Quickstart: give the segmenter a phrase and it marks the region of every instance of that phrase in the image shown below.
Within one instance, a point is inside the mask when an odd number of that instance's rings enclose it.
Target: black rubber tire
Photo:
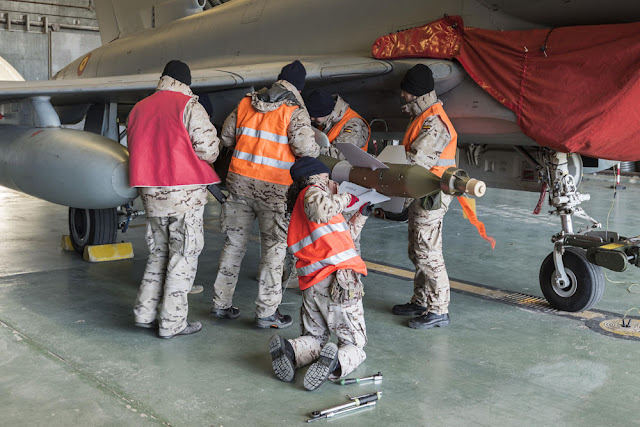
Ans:
[[[78,253],[82,254],[86,245],[98,245],[115,243],[118,229],[117,208],[99,209],[87,209],[69,208],[69,228],[72,244],[74,248]]]
[[[605,285],[605,280],[602,268],[591,263],[587,260],[585,251],[577,248],[566,248],[562,258],[565,269],[572,283],[564,290],[568,291],[575,286],[575,290],[569,295],[561,295],[556,287],[553,278],[555,267],[552,253],[547,256],[541,265],[539,277],[540,286],[543,294],[550,305],[557,309],[569,312],[579,312],[590,309],[599,301],[603,294]]]

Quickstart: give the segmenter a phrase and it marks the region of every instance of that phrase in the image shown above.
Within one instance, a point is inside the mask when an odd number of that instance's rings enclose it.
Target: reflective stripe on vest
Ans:
[[[328,266],[334,266],[341,263],[353,258],[359,256],[357,252],[354,247],[354,249],[349,249],[345,251],[340,253],[324,259],[308,266],[297,269],[299,276],[305,276],[318,271]]]
[[[345,222],[335,224],[327,224],[313,231],[310,236],[304,238],[298,242],[290,246],[291,249],[294,253],[311,244],[318,239],[323,236],[330,233],[334,232],[338,232],[349,231],[349,228]]]
[[[257,130],[249,128],[244,127],[240,127],[236,129],[236,136],[244,135],[275,142],[282,144],[288,144],[288,137],[261,130]]]
[[[230,172],[258,180],[283,185],[288,185],[292,183],[289,170],[295,161],[295,157],[290,147],[287,131],[293,113],[297,106],[289,106],[284,104],[275,110],[267,112],[256,111],[251,104],[251,97],[246,97],[238,104],[236,124],[236,145],[229,168]]]
[[[426,119],[429,117],[437,115],[443,120],[450,134],[451,140],[442,152],[435,166],[429,170],[440,178],[445,170],[456,165],[455,158],[457,147],[457,133],[454,128],[444,110],[441,103],[437,102],[413,120],[409,126],[402,142],[406,151],[410,150],[412,144],[418,136]]]
[[[366,266],[356,250],[352,239],[349,228],[341,214],[336,215],[330,219],[328,223],[316,223],[308,220],[304,207],[304,199],[309,186],[300,192],[294,206],[288,231],[287,244],[297,258],[296,266],[298,273],[300,289],[305,290],[329,276],[339,269],[351,269],[366,276]]]
[[[360,148],[367,152],[369,140],[370,142],[371,131],[370,127],[366,120],[360,116],[360,115],[350,108],[348,108],[341,120],[332,127],[327,134],[328,138],[331,144],[340,134],[348,121],[355,118],[361,119],[366,125],[369,130],[367,140],[364,146]]]
[[[289,162],[281,161],[267,157],[259,156],[234,150],[233,156],[238,159],[245,160],[252,163],[257,164],[269,166],[276,168],[284,169],[289,170],[292,166],[294,162]]]

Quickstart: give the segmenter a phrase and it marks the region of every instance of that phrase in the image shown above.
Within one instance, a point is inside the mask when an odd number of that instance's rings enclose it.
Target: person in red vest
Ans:
[[[269,344],[274,374],[282,381],[293,381],[295,369],[314,362],[308,369],[304,378],[304,388],[314,390],[329,378],[335,379],[346,376],[358,367],[365,359],[366,355],[363,349],[367,342],[362,300],[364,292],[360,277],[367,274],[366,266],[355,249],[353,237],[362,230],[363,216],[358,212],[347,223],[341,212],[359,200],[349,193],[337,194],[337,184],[329,179],[329,168],[318,160],[306,156],[297,161],[291,169],[292,184],[287,195],[288,210],[292,213],[286,242],[297,259],[296,265],[300,288],[303,292],[303,304],[301,310],[301,337],[287,341],[277,334],[272,337]],[[328,342],[331,334],[336,334],[339,345]]]
[[[191,79],[190,69],[185,63],[174,60],[166,64],[155,93],[134,105],[128,119],[128,137],[130,185],[137,187],[146,212],[149,256],[134,310],[135,325],[144,328],[157,328],[161,338],[192,334],[202,330],[201,322],[187,322],[188,305],[187,294],[192,287],[197,269],[198,258],[204,243],[203,216],[204,206],[207,202],[207,185],[221,181],[211,166],[219,154],[219,141],[215,127],[211,124],[208,114],[190,89]],[[160,303],[159,323],[156,319]]]
[[[408,218],[408,254],[416,269],[414,280],[414,293],[409,303],[393,306],[393,313],[397,315],[418,315],[409,321],[409,328],[424,329],[449,325],[450,321],[448,308],[450,300],[450,286],[442,251],[442,222],[453,197],[440,192],[436,195],[414,200],[409,207]],[[457,134],[438,99],[434,90],[434,80],[431,70],[423,64],[418,64],[407,71],[401,83],[401,96],[405,102],[402,110],[412,116],[412,120],[405,134],[403,142],[408,162],[422,166],[440,177],[447,168],[455,166],[455,159],[457,144]]]
[[[211,314],[221,319],[233,319],[238,317],[240,312],[232,303],[242,260],[245,254],[253,223],[258,219],[260,231],[261,255],[258,271],[258,296],[256,300],[256,325],[261,328],[285,328],[292,324],[291,316],[281,314],[278,308],[282,298],[282,281],[288,223],[286,212],[286,193],[291,181],[289,170],[297,157],[308,156],[317,157],[319,153],[310,120],[300,93],[304,86],[306,71],[303,65],[297,60],[282,68],[277,80],[271,87],[247,94],[225,121],[221,133],[222,145],[233,150],[226,183],[229,195],[222,208],[222,225],[226,238],[219,262],[218,274],[215,280]]]

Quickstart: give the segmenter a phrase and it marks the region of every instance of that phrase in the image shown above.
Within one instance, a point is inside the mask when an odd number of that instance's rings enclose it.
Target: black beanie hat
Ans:
[[[434,90],[434,81],[432,72],[428,66],[421,64],[417,64],[406,72],[406,73],[400,84],[402,90],[416,96],[420,96],[425,94]]]
[[[332,95],[321,89],[316,89],[307,95],[304,100],[310,116],[315,118],[330,115],[335,106],[335,101]]]
[[[306,177],[323,173],[330,173],[330,169],[318,159],[311,157],[303,157],[298,159],[290,169],[290,175],[293,180],[300,178]]]
[[[188,65],[180,61],[176,60],[170,60],[166,65],[162,73],[162,77],[166,75],[175,79],[187,85],[191,85],[191,73]]]
[[[299,91],[303,90],[305,84],[306,70],[302,63],[296,60],[291,63],[284,66],[281,71],[276,80],[285,80],[289,82],[295,86]]]

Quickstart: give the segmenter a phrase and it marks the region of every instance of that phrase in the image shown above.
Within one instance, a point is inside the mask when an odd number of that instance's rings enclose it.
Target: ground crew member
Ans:
[[[322,89],[318,89],[309,93],[305,99],[306,106],[313,125],[324,132],[330,141],[330,146],[321,148],[319,153],[344,161],[345,157],[334,144],[339,143],[349,143],[361,148],[366,152],[368,148],[368,144],[370,137],[370,129],[367,121],[357,113],[338,95],[332,95]],[[360,255],[360,233],[354,240],[357,250]],[[349,220],[353,213],[344,213],[345,220]]]
[[[245,253],[253,222],[258,217],[260,231],[261,257],[258,269],[258,296],[256,300],[256,326],[263,328],[282,328],[292,325],[291,316],[281,314],[278,309],[282,296],[282,279],[288,221],[286,214],[286,194],[291,181],[289,170],[297,157],[306,156],[317,157],[319,150],[300,92],[304,86],[306,71],[299,60],[284,66],[276,82],[270,87],[247,95],[225,121],[221,134],[222,145],[234,150],[225,186],[230,194],[222,208],[222,227],[227,236],[220,258],[218,273],[214,286],[212,315],[230,320],[239,316],[239,309],[232,306],[232,299],[237,282],[241,263]]]
[[[359,366],[367,358],[363,349],[367,342],[362,300],[363,286],[359,276],[367,274],[366,265],[356,251],[352,237],[360,232],[364,221],[361,213],[356,213],[347,224],[341,212],[359,200],[348,193],[337,194],[337,184],[329,179],[329,168],[316,159],[303,156],[291,169],[291,176],[294,180],[287,197],[288,209],[291,213],[287,244],[296,257],[300,288],[303,292],[303,304],[301,308],[301,337],[289,341],[275,334],[270,341],[273,373],[282,381],[293,381],[295,369],[313,362],[304,376],[304,388],[314,390],[328,378],[334,379],[346,376]],[[338,345],[328,342],[332,333],[338,337]]]
[[[321,89],[310,92],[305,98],[305,103],[313,125],[324,132],[327,136],[331,144],[329,147],[322,147],[319,153],[345,161],[344,155],[336,148],[335,143],[351,143],[367,152],[370,135],[370,129],[368,124],[365,119],[358,114],[338,95],[332,95]]]
[[[409,328],[423,329],[448,325],[450,321],[448,310],[450,298],[450,285],[445,266],[442,250],[442,226],[443,218],[453,197],[440,192],[436,195],[414,200],[409,207],[408,220],[408,254],[416,269],[414,280],[414,293],[409,303],[393,306],[393,313],[397,315],[419,315],[409,321]],[[419,64],[408,70],[401,83],[401,96],[406,103],[402,110],[414,117],[407,130],[403,142],[405,147],[408,163],[423,166],[440,177],[447,168],[454,166],[457,144],[457,134],[452,125],[434,91],[434,82],[431,70],[423,64]]]
[[[219,141],[216,130],[209,120],[209,116],[189,87],[191,80],[190,69],[185,63],[173,60],[166,64],[155,93],[134,105],[128,120],[128,146],[130,154],[130,185],[137,187],[147,215],[146,230],[149,256],[134,310],[136,327],[158,328],[159,336],[163,338],[196,333],[203,328],[200,322],[187,323],[188,304],[187,296],[196,275],[198,257],[202,250],[204,241],[203,218],[204,206],[207,202],[207,185],[220,181],[211,166],[219,154]],[[159,323],[155,320],[160,303]]]

